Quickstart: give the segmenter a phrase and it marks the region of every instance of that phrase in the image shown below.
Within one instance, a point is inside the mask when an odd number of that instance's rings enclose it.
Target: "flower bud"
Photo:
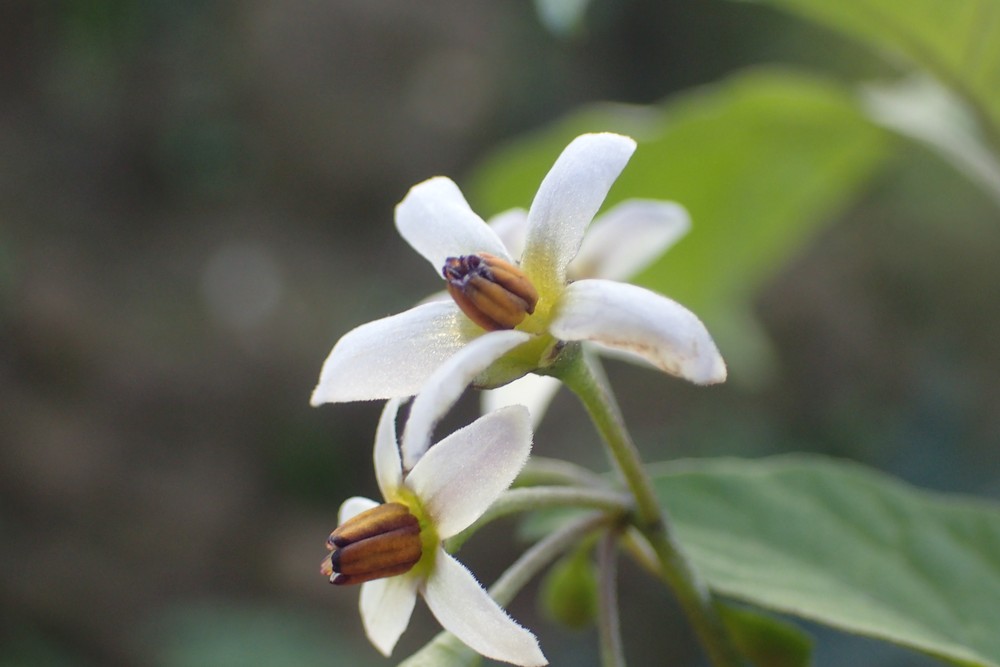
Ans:
[[[461,310],[477,324],[487,330],[512,329],[522,322],[527,315],[533,313],[538,299],[538,293],[526,275],[516,266],[487,252],[447,258],[442,272],[447,282],[447,290]]]
[[[595,564],[591,561],[588,549],[580,549],[575,553],[565,557],[551,567],[541,583],[539,597],[544,612],[554,620],[572,629],[581,629],[593,623],[598,614],[599,604],[598,579]]]
[[[331,552],[321,565],[321,571],[333,584],[342,585],[358,584],[375,579],[399,575],[409,571],[420,559],[422,552],[419,521],[404,505],[397,503],[386,503],[361,513],[350,519],[333,531],[327,541],[327,547]]]

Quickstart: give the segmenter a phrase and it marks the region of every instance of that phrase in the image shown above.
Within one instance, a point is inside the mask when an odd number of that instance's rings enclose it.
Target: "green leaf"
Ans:
[[[786,9],[825,24],[872,45],[876,48],[907,59],[932,73],[967,101],[973,107],[988,131],[992,132],[994,147],[1000,148],[1000,5],[997,0],[820,0],[756,0]]]
[[[761,460],[708,460],[667,465],[656,472],[656,488],[677,526],[680,541],[711,587],[723,595],[851,632],[897,643],[959,664],[1000,667],[1000,506],[924,492],[858,465],[818,458],[793,456]]]
[[[723,621],[741,654],[749,658],[756,667],[807,667],[810,663],[812,639],[795,625],[751,609],[722,604],[721,609]]]
[[[639,148],[608,197],[607,206],[627,198],[644,197],[676,200],[688,208],[692,218],[692,231],[635,281],[682,302],[706,322],[736,375],[753,378],[770,349],[751,312],[751,298],[816,231],[857,194],[886,153],[886,134],[867,120],[849,91],[832,84],[788,71],[768,69],[744,72],[723,82],[672,98],[659,107],[602,106],[590,108],[498,152],[474,173],[471,191],[480,211],[491,214],[513,206],[528,206],[539,182],[570,139],[587,131],[618,131],[637,138]]]

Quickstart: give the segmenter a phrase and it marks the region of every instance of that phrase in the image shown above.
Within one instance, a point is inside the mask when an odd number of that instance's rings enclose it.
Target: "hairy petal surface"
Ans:
[[[482,391],[481,396],[481,407],[483,415],[506,406],[524,405],[529,411],[533,428],[537,428],[548,406],[560,387],[562,382],[553,377],[529,374],[496,389]]]
[[[505,353],[529,339],[529,334],[513,330],[503,330],[488,333],[471,342],[444,362],[432,375],[414,400],[403,434],[402,445],[403,462],[408,469],[413,467],[430,446],[433,428],[439,420],[452,406],[475,377]]]
[[[489,658],[527,667],[540,667],[548,663],[541,651],[534,635],[511,619],[488,594],[465,567],[442,549],[437,553],[434,571],[424,585],[424,597],[429,607],[442,626],[479,653]]]
[[[664,201],[632,199],[621,203],[595,219],[584,238],[577,255],[569,267],[569,279],[598,278],[613,280],[628,280],[658,258],[690,229],[690,219],[686,210],[678,204]]]
[[[402,486],[402,467],[396,432],[396,418],[400,403],[400,399],[391,399],[386,403],[377,426],[373,456],[376,480],[383,497],[386,501],[392,502],[397,500],[398,489]]]
[[[420,581],[417,577],[402,575],[372,581],[362,584],[359,600],[359,607],[366,634],[373,645],[385,656],[389,656],[402,633],[406,629],[414,607]]]
[[[453,433],[429,449],[405,479],[407,486],[418,495],[426,512],[433,520],[440,539],[446,539],[458,533],[482,515],[501,493],[509,487],[526,462],[530,451],[532,438],[529,413],[523,406],[511,406],[481,417],[471,424]]]
[[[636,354],[662,370],[700,384],[722,383],[726,376],[726,368],[718,349],[704,325],[692,312],[666,297],[630,284],[593,279],[577,281],[568,286],[551,325],[551,333],[563,340],[586,340],[598,342],[608,347]]]
[[[565,283],[567,266],[577,253],[586,229],[600,208],[608,192],[636,148],[634,140],[620,135],[603,133],[582,135],[571,142],[557,160],[541,184],[528,212],[528,227],[522,266],[540,290],[558,289]]]
[[[448,257],[484,252],[512,261],[503,243],[497,235],[470,207],[456,184],[446,177],[435,177],[414,186],[395,209],[395,220],[397,229],[402,237],[419,253],[429,261],[439,275]]]
[[[313,392],[310,402],[314,407],[323,403],[383,399],[413,395],[440,364],[482,332],[450,300],[422,304],[402,313],[366,323],[345,334],[336,344],[322,367],[319,381]]]

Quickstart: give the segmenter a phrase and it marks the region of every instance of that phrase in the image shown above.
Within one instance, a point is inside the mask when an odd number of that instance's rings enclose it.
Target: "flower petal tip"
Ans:
[[[309,403],[311,407],[319,407],[326,404],[350,402],[382,400],[398,396],[392,395],[382,396],[381,392],[353,393],[344,390],[331,381],[321,381],[314,389],[310,396]]]
[[[326,392],[322,385],[318,384],[314,389],[309,400],[310,407],[318,407],[327,403],[336,402],[328,397]]]
[[[728,372],[725,362],[721,356],[716,351],[710,364],[706,364],[705,372],[690,378],[694,382],[701,385],[711,385],[724,383],[727,379]]]
[[[527,647],[524,649],[523,654],[519,662],[515,663],[523,667],[544,667],[550,663],[541,650],[536,637],[533,649]]]
[[[618,144],[621,149],[633,152],[637,146],[637,142],[631,137],[611,132],[599,132],[597,133],[590,133],[581,135],[572,141],[570,145],[577,142],[604,142],[608,145]]]

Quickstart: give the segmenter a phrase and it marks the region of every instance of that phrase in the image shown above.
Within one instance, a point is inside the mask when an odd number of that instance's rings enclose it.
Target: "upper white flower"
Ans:
[[[593,341],[607,347],[635,354],[662,370],[704,385],[725,380],[725,364],[704,325],[694,314],[674,301],[640,287],[601,278],[587,278],[568,283],[570,262],[578,255],[587,228],[636,146],[629,137],[606,133],[582,135],[568,145],[544,179],[528,211],[519,268],[534,287],[539,298],[516,328],[532,335],[522,346],[502,354],[476,381],[481,386],[499,386],[553,362],[563,341]],[[342,337],[327,358],[310,402],[314,405],[331,402],[411,396],[440,364],[477,337],[497,335],[475,324],[453,301],[434,301],[356,328]],[[489,225],[473,212],[457,186],[448,178],[436,177],[414,186],[396,209],[396,227],[404,239],[430,262],[438,276],[451,260],[475,255],[490,256],[516,266],[515,254]],[[615,266],[611,258],[618,252],[616,244],[602,243],[589,251],[590,261]]]
[[[481,516],[514,479],[528,458],[532,436],[527,410],[521,406],[509,407],[482,417],[429,447],[432,428],[473,376],[492,359],[529,338],[521,332],[507,331],[474,342],[435,372],[412,405],[401,442],[397,440],[395,423],[400,400],[388,400],[377,429],[374,452],[375,479],[386,502],[404,506],[419,525],[419,544],[423,546],[418,561],[403,574],[367,581],[361,585],[360,610],[368,638],[387,657],[407,625],[419,592],[441,625],[483,656],[528,667],[548,664],[533,634],[513,621],[494,601],[465,567],[443,549],[441,541],[462,531]],[[340,509],[341,530],[346,522],[381,505],[370,499],[357,497],[347,500]],[[340,576],[328,556],[323,566],[335,584]],[[417,461],[407,473],[406,458]]]

